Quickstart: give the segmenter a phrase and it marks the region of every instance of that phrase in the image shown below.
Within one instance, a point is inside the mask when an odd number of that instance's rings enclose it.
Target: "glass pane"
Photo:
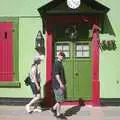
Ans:
[[[90,55],[89,50],[89,45],[87,44],[80,44],[76,45],[76,57],[89,57],[90,56],[89,53]]]
[[[87,45],[83,45],[83,50],[89,50],[89,46]]]
[[[65,52],[64,50],[65,57],[70,57],[69,52]]]
[[[87,51],[85,52],[83,52],[83,57],[89,57],[89,52]]]
[[[62,50],[62,45],[57,45],[57,49],[56,47],[57,51]]]
[[[82,57],[83,56],[82,53],[83,52],[77,51],[76,53],[76,57]]]
[[[82,50],[82,45],[76,45],[76,50]]]
[[[69,50],[69,45],[63,45],[63,50]]]

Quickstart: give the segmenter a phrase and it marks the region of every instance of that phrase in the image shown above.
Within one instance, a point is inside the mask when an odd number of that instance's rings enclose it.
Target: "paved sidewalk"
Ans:
[[[86,106],[82,107],[74,106],[62,106],[62,111],[64,111],[65,117],[63,120],[120,120],[120,106],[113,106],[97,107]],[[49,110],[45,110],[40,113],[35,112],[37,113],[28,114],[25,109],[24,106],[0,106],[0,120],[61,120],[63,119],[59,119],[53,116],[52,112]]]

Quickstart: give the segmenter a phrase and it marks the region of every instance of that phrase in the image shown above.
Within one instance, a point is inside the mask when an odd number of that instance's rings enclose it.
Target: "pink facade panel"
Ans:
[[[13,28],[12,23],[11,23],[5,22],[7,23],[0,23],[0,81],[12,81],[13,79],[13,45],[12,30]]]

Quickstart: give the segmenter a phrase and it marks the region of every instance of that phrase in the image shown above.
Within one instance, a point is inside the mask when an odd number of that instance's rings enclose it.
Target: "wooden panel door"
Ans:
[[[66,100],[77,100],[81,99],[86,100],[90,100],[92,96],[92,90],[91,69],[91,52],[90,42],[85,42],[65,41],[56,42],[56,55],[58,51],[61,50],[65,53],[66,57],[63,62],[65,74],[66,86]]]
[[[77,99],[90,100],[92,97],[92,79],[91,74],[92,76],[91,65],[91,46],[90,48],[91,42],[75,42],[74,45],[74,81],[73,79],[74,83],[73,81],[74,85],[74,90],[73,88],[74,93],[72,94],[75,96],[73,96],[75,100]]]

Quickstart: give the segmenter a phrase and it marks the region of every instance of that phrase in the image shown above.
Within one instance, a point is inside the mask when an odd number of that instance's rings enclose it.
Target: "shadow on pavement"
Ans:
[[[79,113],[81,106],[75,106],[73,107],[72,107],[69,109],[65,111],[64,115],[67,116],[71,116],[77,114],[78,111]]]
[[[57,120],[67,120],[67,117],[65,115],[61,115],[59,118],[57,117],[56,116]]]
[[[71,116],[77,114],[77,112],[79,112],[81,108],[81,107],[85,105],[84,101],[81,99],[79,99],[79,105],[75,106],[72,107],[65,111],[64,116]]]

